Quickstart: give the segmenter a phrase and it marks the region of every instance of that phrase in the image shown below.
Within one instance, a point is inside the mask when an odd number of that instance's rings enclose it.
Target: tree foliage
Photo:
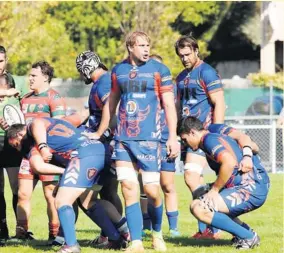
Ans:
[[[161,55],[166,63],[170,68],[175,77],[182,68],[180,62],[174,51],[174,44],[178,37],[192,29],[201,27],[205,24],[210,24],[208,28],[212,27],[218,18],[221,11],[219,2],[166,2],[162,1],[156,2],[113,1],[103,2],[88,2],[1,2],[0,25],[1,32],[0,37],[0,44],[4,45],[8,51],[11,72],[20,75],[26,75],[32,63],[38,60],[46,60],[54,66],[56,76],[66,78],[77,78],[78,76],[74,63],[76,55],[82,51],[88,49],[96,51],[100,56],[103,62],[110,68],[116,63],[123,59],[127,54],[124,43],[126,34],[134,30],[143,30],[149,34],[152,40],[152,52]],[[207,48],[207,43],[213,34],[203,32],[197,36],[199,42],[201,55],[205,57],[210,54]]]

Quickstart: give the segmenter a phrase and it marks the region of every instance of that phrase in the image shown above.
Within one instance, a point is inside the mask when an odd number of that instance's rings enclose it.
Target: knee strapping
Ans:
[[[133,182],[137,184],[139,183],[137,178],[137,174],[134,168],[126,167],[116,167],[117,176],[117,180],[119,181],[123,181],[125,180]]]
[[[186,170],[191,172],[195,172],[201,175],[203,171],[203,167],[200,164],[196,163],[186,163],[184,167],[185,172]]]
[[[158,172],[150,172],[142,171],[142,179],[143,185],[147,185],[151,184],[160,185],[160,173]]]

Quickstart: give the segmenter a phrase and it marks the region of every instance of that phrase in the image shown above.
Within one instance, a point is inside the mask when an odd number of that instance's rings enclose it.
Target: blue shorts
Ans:
[[[114,151],[112,155],[112,159],[117,161],[121,161],[132,162],[136,164],[138,168],[147,171],[152,172],[156,172],[160,171],[161,164],[160,155],[160,142],[152,141],[115,141]]]
[[[233,218],[245,213],[256,209],[262,206],[266,200],[268,193],[270,185],[268,181],[263,183],[255,181],[253,181],[246,185],[242,185],[234,186],[231,188],[226,188],[220,191],[219,195],[220,194],[227,206],[229,210],[229,216],[233,217]]]
[[[161,171],[170,172],[174,172],[176,171],[175,162],[176,159],[168,158],[167,152],[166,143],[161,143]]]
[[[89,188],[98,183],[100,176],[102,171],[109,166],[110,162],[110,157],[107,151],[107,146],[97,141],[89,141],[84,142],[78,150],[74,152],[74,157],[70,161],[64,173],[61,178],[59,186],[62,187],[87,188]]]

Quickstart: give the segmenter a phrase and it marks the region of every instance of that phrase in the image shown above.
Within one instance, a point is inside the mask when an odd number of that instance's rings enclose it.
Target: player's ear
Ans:
[[[199,51],[197,48],[195,51],[195,56],[198,57]]]

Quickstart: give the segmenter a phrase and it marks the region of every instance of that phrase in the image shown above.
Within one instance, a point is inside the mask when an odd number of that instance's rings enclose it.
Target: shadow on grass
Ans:
[[[183,236],[175,238],[167,237],[169,236],[164,236],[165,241],[169,243],[175,244],[181,246],[198,246],[202,247],[221,246],[229,246],[232,244],[230,240],[221,239],[217,240],[203,239],[205,240],[198,239],[198,240],[191,238],[190,238]]]

